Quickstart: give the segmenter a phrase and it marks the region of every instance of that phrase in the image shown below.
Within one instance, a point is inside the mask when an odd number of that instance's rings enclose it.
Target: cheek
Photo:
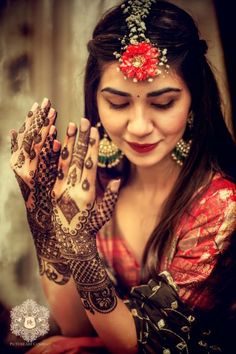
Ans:
[[[171,114],[168,114],[165,120],[163,116],[163,118],[160,122],[159,120],[159,127],[163,132],[165,134],[169,135],[173,135],[181,133],[185,130],[188,112],[189,111],[184,111],[180,110],[182,111],[176,111]]]
[[[113,136],[119,135],[121,134],[123,130],[125,125],[119,113],[115,112],[108,108],[101,105],[98,109],[101,123],[105,130],[111,138]]]

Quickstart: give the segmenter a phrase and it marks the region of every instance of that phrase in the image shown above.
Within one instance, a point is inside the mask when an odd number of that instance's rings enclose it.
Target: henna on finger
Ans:
[[[88,160],[87,158],[84,165],[86,169],[92,169],[93,165],[93,161],[92,161],[91,157],[88,157]]]
[[[73,187],[75,186],[77,179],[76,167],[75,166],[71,172],[70,172],[68,177],[67,184],[72,186]]]
[[[85,178],[85,179],[82,183],[82,189],[85,191],[89,191],[90,187],[90,184],[87,178]]]
[[[90,132],[90,128],[85,131],[81,131],[81,128],[79,131],[79,136],[77,144],[76,143],[72,157],[72,158],[70,170],[68,177],[68,184],[70,184],[74,187],[78,179],[78,177],[80,178],[77,173],[76,170],[77,168],[80,172],[80,176],[83,170],[84,160],[87,153],[89,138]]]
[[[32,149],[31,149],[29,157],[31,161],[32,160],[36,157],[36,152]]]
[[[60,167],[57,173],[57,176],[59,180],[63,180],[64,176],[64,174],[62,168],[63,167]]]
[[[28,119],[29,118],[33,116],[33,111],[30,110],[27,115]]]
[[[91,138],[90,136],[89,141],[89,145],[92,146],[96,143],[96,139],[95,138]]]
[[[18,134],[19,133],[20,134],[24,133],[24,132],[26,128],[26,124],[25,121],[19,130]]]
[[[12,131],[11,134],[11,154],[12,154],[18,150],[18,139],[17,141],[18,133],[16,131]]]
[[[25,156],[23,151],[21,151],[19,155],[15,164],[13,165],[18,168],[22,168],[23,164],[24,166],[25,160]]]
[[[69,157],[69,152],[67,146],[64,146],[61,152],[61,157],[64,161],[65,160]]]
[[[35,117],[33,117],[33,119],[29,128],[23,139],[22,146],[28,155],[30,154],[30,151],[33,141],[36,143],[41,141],[41,138],[40,131],[44,124],[45,120],[46,120],[49,109],[49,107],[45,107],[47,108],[38,108],[35,113]]]

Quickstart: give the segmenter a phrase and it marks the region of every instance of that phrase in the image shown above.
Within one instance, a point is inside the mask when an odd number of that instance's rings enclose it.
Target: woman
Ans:
[[[88,119],[82,118],[77,141],[77,126],[73,123],[69,124],[65,140],[62,146],[56,138],[55,118],[56,113],[48,99],[44,99],[42,105],[34,104],[18,134],[12,130],[12,156],[11,163],[25,200],[28,220],[35,242],[43,286],[54,317],[65,336],[87,336],[96,333],[101,340],[89,338],[90,345],[104,345],[111,353],[198,353],[229,352],[230,344],[224,343],[217,318],[224,303],[224,326],[234,323],[235,295],[232,291],[235,265],[232,253],[236,220],[235,205],[235,146],[223,120],[217,84],[205,56],[207,48],[205,41],[199,39],[198,31],[191,17],[176,6],[166,2],[151,1],[129,1],[107,13],[98,24],[88,45],[89,54],[85,79],[85,115]],[[226,285],[221,273],[221,264],[227,265],[232,277]],[[65,343],[80,352],[84,338],[79,338],[74,346],[69,338]],[[52,347],[48,343],[47,352],[59,353],[58,346],[63,346],[63,338]],[[225,286],[232,295],[225,299]],[[96,176],[97,163],[100,167]],[[98,129],[101,137],[99,143]]]

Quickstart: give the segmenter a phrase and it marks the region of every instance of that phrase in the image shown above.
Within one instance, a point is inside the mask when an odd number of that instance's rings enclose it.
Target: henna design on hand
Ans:
[[[76,183],[77,179],[76,167],[74,167],[74,168],[69,175],[68,178],[67,184],[72,186],[74,187]]]
[[[59,152],[53,152],[53,137],[48,136],[39,155],[39,159],[38,166],[35,172],[31,174],[32,179],[31,184],[32,186],[30,199],[26,204],[28,222],[33,236],[39,262],[39,269],[41,275],[45,274],[50,280],[52,280],[58,284],[64,284],[70,279],[70,269],[67,260],[61,255],[52,222],[52,211],[51,194],[57,175],[57,166],[59,158]],[[27,196],[25,191],[25,196]]]
[[[21,134],[25,131],[26,127],[25,121],[19,130],[19,132],[17,133]]]
[[[69,185],[71,183],[73,187],[75,185],[77,181],[77,177],[76,168],[78,168],[81,172],[83,169],[84,161],[87,151],[89,140],[90,133],[90,129],[89,129],[84,132],[80,129],[79,134],[79,138],[74,150],[72,157],[71,166],[72,170],[69,174],[68,183]]]
[[[98,254],[96,254],[92,260],[86,262],[80,261],[72,261],[71,266],[73,276],[76,282],[77,287],[81,298],[82,303],[86,310],[95,315],[95,311],[102,313],[108,313],[114,310],[117,304],[117,300],[114,288],[111,283],[109,279],[105,268]]]
[[[83,181],[82,185],[82,189],[85,191],[88,191],[90,188],[90,184],[87,178]]]
[[[35,144],[37,144],[41,142],[42,141],[42,137],[41,134],[36,132],[33,136],[33,140]]]
[[[11,154],[12,154],[18,150],[18,140],[17,142],[18,133],[15,131],[13,131],[11,135]]]
[[[72,187],[66,190],[57,201],[54,193],[52,193],[53,199],[53,222],[61,253],[64,257],[70,261],[70,268],[78,289],[84,308],[94,314],[95,312],[106,313],[111,311],[116,307],[117,301],[115,291],[111,283],[101,259],[98,254],[96,244],[96,235],[99,230],[111,217],[118,195],[109,189],[105,192],[103,200],[97,205],[95,202],[91,203],[86,203],[86,207],[80,207],[70,195]]]
[[[96,139],[95,138],[91,138],[90,136],[89,141],[90,146],[92,146],[96,143]]]
[[[31,147],[33,141],[40,142],[41,138],[39,137],[39,133],[44,124],[45,120],[46,120],[49,109],[49,107],[45,107],[47,108],[38,108],[32,121],[28,131],[25,135],[23,139],[22,146],[27,153],[30,154]]]
[[[61,157],[64,161],[65,160],[68,158],[69,154],[69,152],[67,146],[66,146],[62,149],[61,153]]]
[[[65,217],[69,224],[76,214],[80,211],[73,199],[69,195],[67,190],[65,190],[65,191],[62,195],[58,200],[58,205]]]
[[[30,160],[33,160],[36,156],[36,152],[33,150],[31,150],[30,153],[29,158],[30,156]]]
[[[60,166],[60,170],[59,168],[57,176],[59,180],[62,180],[64,178],[64,174],[62,169]]]
[[[88,157],[88,158],[85,162],[85,166],[87,169],[91,169],[93,166],[93,162],[91,158],[92,157]]]
[[[15,175],[16,178],[18,183],[23,197],[25,201],[26,203],[28,199],[31,191],[30,187],[25,183],[23,179],[14,171]]]
[[[24,165],[25,161],[25,156],[22,150],[19,155],[15,164],[16,167],[20,168]]]
[[[70,268],[68,263],[64,262],[65,263],[59,262],[50,262],[44,259],[45,258],[38,257],[40,273],[40,275],[46,274],[47,278],[52,281],[59,285],[63,285],[67,283],[70,277]]]

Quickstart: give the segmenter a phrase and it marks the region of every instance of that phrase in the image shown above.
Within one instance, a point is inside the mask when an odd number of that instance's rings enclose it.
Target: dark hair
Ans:
[[[224,121],[221,109],[221,101],[216,81],[205,55],[207,48],[206,41],[200,40],[198,30],[192,18],[185,11],[174,5],[165,1],[157,1],[153,4],[149,14],[145,21],[147,29],[146,36],[161,49],[167,48],[168,63],[183,79],[189,88],[192,99],[191,109],[194,115],[194,125],[191,132],[192,146],[189,155],[184,164],[177,181],[166,203],[159,223],[150,237],[145,249],[143,258],[142,277],[143,281],[156,277],[161,258],[167,249],[172,237],[174,229],[184,212],[190,212],[194,193],[202,186],[202,194],[208,186],[212,173],[217,171],[231,180],[236,180],[236,162],[235,145]],[[89,118],[94,126],[99,120],[96,99],[97,90],[104,64],[115,60],[113,52],[120,51],[120,39],[128,32],[122,10],[119,5],[107,13],[96,26],[93,33],[93,37],[88,44],[89,55],[86,69],[85,84],[85,116]],[[124,185],[129,177],[129,164],[126,159],[119,170],[106,171],[107,179],[120,174]],[[99,176],[101,177],[103,171],[99,171]]]

